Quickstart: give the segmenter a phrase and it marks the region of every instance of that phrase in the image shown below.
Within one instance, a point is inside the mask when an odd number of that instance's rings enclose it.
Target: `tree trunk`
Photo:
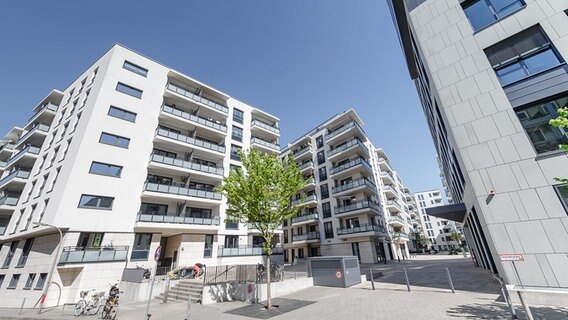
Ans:
[[[267,267],[266,265],[267,275],[267,310],[269,310],[272,308],[271,293],[271,255],[267,255],[266,262],[267,260]]]

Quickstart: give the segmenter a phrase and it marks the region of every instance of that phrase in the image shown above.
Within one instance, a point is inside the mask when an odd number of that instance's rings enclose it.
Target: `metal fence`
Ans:
[[[221,283],[266,283],[267,279],[267,271],[263,264],[257,264],[253,265],[231,265],[211,266],[207,266],[204,275],[204,284],[209,285]],[[274,264],[271,270],[271,282],[276,282],[300,276],[307,276],[307,272],[300,273],[295,271],[290,273],[290,275],[287,274],[285,266]]]

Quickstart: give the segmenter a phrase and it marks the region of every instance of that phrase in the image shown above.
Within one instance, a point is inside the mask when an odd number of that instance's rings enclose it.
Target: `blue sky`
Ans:
[[[0,130],[3,134],[15,125],[23,125],[31,115],[31,109],[52,89],[63,89],[111,46],[118,42],[225,92],[238,99],[277,115],[281,119],[282,145],[295,139],[332,115],[353,107],[365,122],[365,129],[375,145],[384,148],[407,185],[414,191],[441,187],[433,146],[414,86],[409,77],[387,5],[385,0],[367,0],[345,1],[338,0],[238,1],[99,1],[83,2],[59,1],[11,1],[0,4],[0,38],[2,45],[0,64]]]

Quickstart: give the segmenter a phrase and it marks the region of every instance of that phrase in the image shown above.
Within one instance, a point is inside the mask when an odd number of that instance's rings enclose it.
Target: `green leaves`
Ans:
[[[549,125],[560,128],[564,128],[568,129],[568,107],[565,106],[556,110],[557,114],[558,112],[558,117],[549,121]],[[563,183],[568,183],[568,179],[562,178],[555,178],[556,181]],[[568,145],[561,145],[558,147],[568,153]]]

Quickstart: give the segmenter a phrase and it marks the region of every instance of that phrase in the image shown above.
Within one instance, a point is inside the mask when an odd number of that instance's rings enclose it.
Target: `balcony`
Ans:
[[[169,91],[176,93],[195,102],[197,102],[211,109],[224,114],[228,114],[229,110],[228,106],[223,105],[212,100],[195,94],[189,91],[171,83],[168,83],[166,87]]]
[[[346,194],[352,192],[364,189],[368,190],[372,193],[376,194],[376,186],[373,181],[369,179],[361,177],[351,181],[343,185],[332,187],[332,191],[335,197],[341,194]]]
[[[174,213],[169,213],[166,215],[160,215],[152,213],[138,213],[136,221],[139,222],[162,223],[174,224],[195,225],[205,225],[209,226],[213,225],[218,226],[220,223],[220,217],[218,216],[211,218],[200,218],[184,216],[180,216]]]
[[[47,117],[51,120],[54,118],[59,107],[58,106],[51,103],[47,103],[36,112],[28,121],[28,123],[31,123],[38,122],[38,120],[48,120]]]
[[[162,137],[179,142],[204,149],[207,151],[212,151],[223,154],[225,153],[225,146],[215,144],[196,138],[189,137],[164,128],[158,128],[156,131],[156,135]]]
[[[326,134],[325,139],[326,137],[326,142],[329,143],[333,140],[339,137],[344,133],[350,131],[351,129],[355,129],[359,131],[363,137],[364,133],[364,132],[360,126],[354,121],[350,121],[333,131]]]
[[[390,185],[385,185],[384,187],[384,191],[386,196],[388,199],[399,198],[399,194],[397,190],[395,189]]]
[[[204,165],[197,163],[177,159],[163,156],[156,154],[152,154],[150,158],[150,162],[162,164],[175,167],[180,169],[197,171],[201,173],[204,173],[216,175],[222,177],[224,173],[224,169],[221,167],[216,167]]]
[[[211,191],[188,188],[184,186],[179,186],[146,182],[144,186],[145,191],[155,192],[188,197],[198,198],[217,201],[222,199],[221,193]]]
[[[227,248],[223,246],[219,246],[218,249],[217,256],[221,257],[244,256],[256,256],[265,255],[265,251],[262,247],[240,246],[233,248]],[[283,249],[280,245],[276,247],[272,248],[272,255],[279,255],[283,254]]]
[[[373,210],[377,212],[379,212],[379,208],[377,204],[373,202],[369,201],[356,201],[351,204],[352,205],[343,206],[339,206],[334,208],[335,215],[350,213],[356,214],[361,213],[364,211]]]
[[[92,263],[113,262],[127,261],[128,246],[107,246],[103,247],[64,247],[59,262],[60,265],[65,264]]]
[[[319,220],[319,216],[318,213],[314,213],[310,214],[303,214],[292,218],[292,224],[308,223],[309,222],[317,221]]]
[[[8,167],[15,163],[26,155],[30,155],[34,157],[33,161],[31,163],[27,163],[27,165],[31,167],[36,157],[39,153],[41,148],[30,145],[29,145],[15,154],[6,162],[6,166],[4,167]]]
[[[368,148],[358,139],[353,139],[344,144],[341,145],[329,151],[327,154],[329,160],[334,159],[336,156],[341,155],[346,157],[354,153],[350,151],[354,151],[360,156],[368,156],[369,152]]]
[[[404,218],[398,215],[394,216],[392,216],[392,215],[388,217],[388,222],[394,224],[402,226],[405,226],[406,224]]]
[[[1,188],[8,184],[12,181],[22,182],[23,185],[26,181],[20,181],[23,180],[28,179],[30,175],[30,171],[28,171],[23,169],[19,169],[14,171],[4,178],[0,180],[0,188]]]
[[[339,174],[340,173],[346,173],[350,171],[350,169],[359,168],[363,168],[367,170],[367,172],[372,173],[372,169],[370,165],[367,161],[362,158],[357,158],[353,160],[352,160],[347,163],[337,166],[334,167],[330,169],[330,176],[335,176]]]
[[[394,232],[393,235],[393,239],[398,242],[404,242],[409,240],[409,234],[405,232]]]
[[[228,131],[226,126],[220,123],[215,122],[202,117],[197,116],[179,109],[167,105],[163,105],[161,110],[163,114],[171,115],[187,122],[191,122],[193,124],[209,129],[213,129],[224,134]]]
[[[393,176],[390,174],[386,172],[382,172],[381,171],[380,176],[385,184],[395,184],[395,180]]]
[[[36,133],[41,133],[42,135],[46,135],[49,130],[50,126],[46,124],[43,124],[39,123],[41,124],[36,124],[27,132],[22,136],[19,139],[15,145],[19,145],[26,141],[30,138]],[[35,143],[38,144],[40,143]]]
[[[3,206],[16,206],[19,200],[19,196],[14,196],[6,195],[2,197],[0,197],[0,207]]]
[[[311,204],[316,203],[317,205],[317,198],[316,194],[314,194],[309,196],[308,196],[303,199],[298,199],[291,201],[291,205],[293,206],[300,205]]]
[[[265,130],[275,135],[280,135],[280,129],[277,127],[264,122],[257,119],[253,119],[251,122],[251,129],[258,128]]]
[[[293,154],[295,158],[299,158],[301,157],[312,153],[312,151],[311,144],[293,152]]]
[[[7,143],[1,146],[0,147],[0,153],[5,152],[13,153],[15,148],[15,144],[11,143]]]
[[[319,241],[320,239],[320,233],[316,231],[312,231],[314,232],[309,232],[305,234],[299,235],[293,235],[292,238],[292,242],[306,242],[311,241],[309,242]]]
[[[386,204],[386,205],[390,212],[396,213],[398,212],[402,212],[402,208],[400,204],[396,201],[392,200],[388,200]]]
[[[254,137],[251,137],[251,142],[250,142],[252,147],[257,146],[262,148],[260,149],[266,149],[271,152],[277,152],[281,151],[279,145],[263,139],[256,137],[252,136]]]
[[[368,224],[369,223],[354,227],[343,227],[337,228],[337,232],[338,236],[345,235],[349,235],[354,234],[372,232],[370,233],[375,233],[380,231],[380,229],[378,225]]]
[[[393,170],[390,164],[387,159],[383,158],[384,157],[379,157],[378,160],[379,166],[381,170],[386,170],[384,171],[392,172]]]
[[[307,169],[314,169],[314,164],[312,160],[310,160],[306,162],[299,165],[299,170],[302,172]]]

